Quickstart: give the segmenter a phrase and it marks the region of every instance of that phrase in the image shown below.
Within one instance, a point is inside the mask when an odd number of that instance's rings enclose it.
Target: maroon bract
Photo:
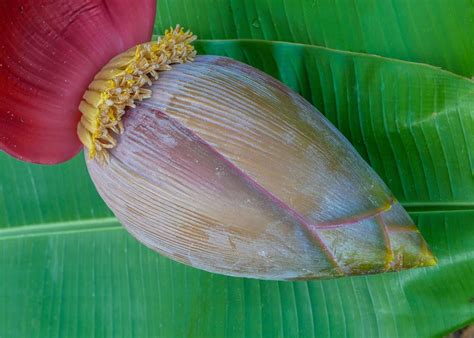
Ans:
[[[156,0],[71,0],[55,1],[33,0],[26,1],[10,0],[1,0],[0,5],[0,88],[0,148],[15,157],[28,162],[51,164],[62,162],[71,158],[82,148],[76,132],[78,122],[81,116],[78,107],[82,97],[95,75],[111,58],[137,44],[147,41],[151,38],[155,14]]]

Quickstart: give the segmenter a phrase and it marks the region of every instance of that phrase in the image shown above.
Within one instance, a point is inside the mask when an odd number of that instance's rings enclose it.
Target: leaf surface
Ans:
[[[472,320],[474,313],[472,301],[473,279],[466,277],[474,275],[473,250],[466,250],[474,240],[474,229],[465,225],[474,222],[474,213],[470,211],[417,213],[411,214],[439,260],[439,266],[429,270],[419,269],[373,276],[309,282],[271,282],[228,277],[203,272],[168,260],[138,243],[113,219],[108,218],[91,222],[71,222],[2,231],[0,237],[0,333],[5,336],[68,336],[73,337],[138,336],[191,337],[293,337],[298,336],[375,337],[379,336],[400,337],[432,337],[441,335]]]
[[[139,244],[120,228],[94,190],[80,156],[72,162],[55,167],[44,167],[22,163],[0,154],[0,308],[0,335],[75,336],[144,336],[295,337],[341,336],[346,337],[437,337],[474,321],[474,235],[473,120],[474,102],[472,81],[434,67],[373,56],[295,44],[254,41],[209,41],[198,44],[201,52],[232,56],[259,68],[281,79],[312,102],[341,130],[382,177],[395,195],[409,211],[439,261],[438,267],[372,276],[308,282],[267,282],[219,276],[200,271],[169,261]],[[163,2],[161,7],[165,13],[170,8]],[[211,25],[217,30],[222,18]],[[470,75],[468,67],[459,74]],[[464,49],[453,48],[453,55]],[[467,5],[460,9],[468,11],[472,8]],[[199,25],[191,27],[198,33]],[[463,62],[453,61],[459,67]],[[454,1],[456,7],[463,2]]]
[[[224,1],[202,0],[198,1],[178,0],[161,0],[157,10],[158,15],[155,24],[155,35],[178,23],[192,30],[201,39],[259,39],[292,42],[323,46],[341,50],[374,54],[403,60],[427,63],[467,77],[474,77],[474,60],[472,56],[474,45],[473,35],[474,31],[474,3],[470,0],[418,0],[414,1],[402,0],[383,1],[373,0],[298,0],[260,0],[248,1],[238,0]]]

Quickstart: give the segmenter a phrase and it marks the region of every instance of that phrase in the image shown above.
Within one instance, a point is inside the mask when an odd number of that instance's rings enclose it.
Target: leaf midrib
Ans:
[[[113,217],[100,217],[80,220],[52,222],[41,224],[29,224],[13,226],[0,229],[0,241],[24,238],[55,235],[91,232],[119,230],[123,229],[117,218]],[[474,202],[463,202],[441,203],[433,202],[427,203],[407,202],[402,204],[405,209],[412,215],[444,213],[451,213],[471,211],[474,212]]]
[[[412,214],[441,213],[451,212],[474,211],[474,202],[420,202],[401,202],[402,206],[404,207],[406,211]]]
[[[250,39],[198,39],[195,43],[229,43],[234,42],[249,43],[273,45],[289,45],[297,47],[315,49],[328,52],[366,58],[378,59],[382,59],[389,62],[420,66],[442,72],[450,76],[470,82],[474,84],[474,78],[470,78],[453,72],[440,67],[425,63],[418,62],[382,56],[375,54],[358,52],[343,50],[318,45],[272,40]],[[158,36],[153,36],[154,38]]]
[[[10,239],[14,239],[28,237],[32,237],[70,233],[78,233],[94,231],[115,230],[120,229],[121,226],[117,218],[113,217],[104,217],[100,218],[95,218],[79,220],[69,221],[53,222],[41,224],[30,224],[5,228],[0,229],[0,241]]]
[[[231,42],[256,43],[276,45],[291,45],[306,48],[311,48],[335,53],[355,56],[362,57],[383,59],[387,61],[405,64],[422,66],[441,71],[451,76],[471,82],[474,82],[474,78],[461,75],[445,69],[441,67],[426,63],[411,61],[395,58],[383,56],[377,54],[352,51],[328,47],[319,45],[285,41],[281,40],[269,40],[245,38],[236,38],[232,39],[199,39],[194,42],[199,43],[226,43]],[[152,40],[158,39],[159,35],[153,34]]]

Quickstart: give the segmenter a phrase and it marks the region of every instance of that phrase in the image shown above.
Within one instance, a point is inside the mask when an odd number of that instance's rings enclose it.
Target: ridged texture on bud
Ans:
[[[254,68],[224,57],[205,56],[197,58],[195,62],[176,66],[170,72],[164,72],[152,87],[152,97],[128,111],[123,120],[125,131],[118,139],[118,146],[110,151],[111,161],[106,167],[94,161],[88,162],[89,171],[102,197],[127,229],[144,244],[174,259],[198,268],[231,275],[268,279],[302,279],[382,272],[436,264],[435,260],[412,221],[384,184],[344,137],[309,103],[281,83]]]

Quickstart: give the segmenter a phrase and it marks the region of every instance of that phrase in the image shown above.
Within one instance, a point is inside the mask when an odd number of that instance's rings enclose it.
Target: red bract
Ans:
[[[15,157],[25,161],[48,164],[63,162],[74,156],[82,147],[76,133],[77,124],[80,118],[78,107],[82,96],[96,73],[114,56],[139,43],[145,42],[151,38],[155,13],[156,0],[64,0],[60,1],[16,0],[1,0],[0,5],[0,88],[0,148]]]

